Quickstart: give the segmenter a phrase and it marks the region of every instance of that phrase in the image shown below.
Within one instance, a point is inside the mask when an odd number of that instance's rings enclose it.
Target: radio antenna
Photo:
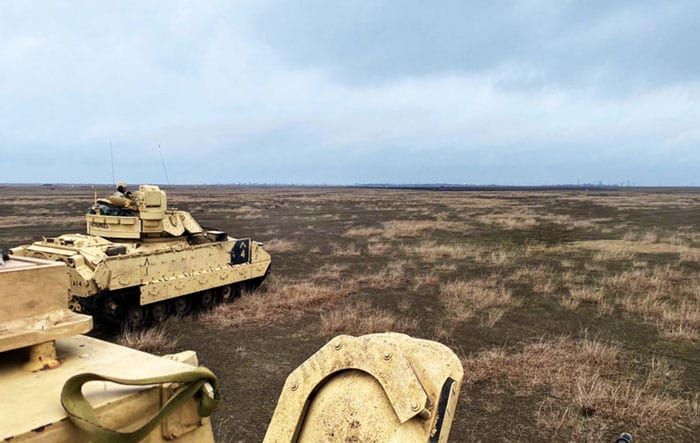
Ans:
[[[110,139],[110,153],[111,161],[112,179],[112,183],[114,186],[116,182],[115,179],[115,172],[114,163],[113,148],[111,138]]]
[[[166,180],[166,184],[169,186],[170,185],[164,160],[162,150],[160,144],[158,144],[158,149],[160,156],[161,163],[164,174]]]

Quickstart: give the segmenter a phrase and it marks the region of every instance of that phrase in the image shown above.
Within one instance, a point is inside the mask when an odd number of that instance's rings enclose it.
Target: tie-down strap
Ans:
[[[194,397],[197,403],[197,411],[200,417],[207,417],[215,410],[219,402],[218,381],[215,375],[208,369],[204,367],[200,367],[188,371],[141,379],[124,379],[91,373],[85,373],[76,375],[67,380],[63,387],[61,394],[61,404],[68,414],[71,421],[84,432],[90,441],[101,443],[123,443],[140,441],[145,437],[170,414],[186,403],[189,399]],[[101,426],[95,410],[82,393],[82,386],[89,381],[105,381],[132,386],[139,386],[169,383],[176,383],[180,385],[167,402],[151,420],[140,428],[131,432],[121,432]]]

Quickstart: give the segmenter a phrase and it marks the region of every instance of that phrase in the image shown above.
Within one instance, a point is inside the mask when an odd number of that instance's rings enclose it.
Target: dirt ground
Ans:
[[[202,225],[263,242],[273,256],[272,275],[259,290],[211,312],[165,322],[162,327],[177,349],[196,349],[201,362],[220,377],[223,403],[212,419],[218,441],[261,442],[287,374],[336,334],[355,335],[392,330],[443,342],[464,361],[465,378],[450,441],[540,441],[544,440],[611,441],[622,431],[633,433],[637,441],[700,441],[700,193],[697,189],[588,191],[449,191],[335,188],[172,187],[166,188],[171,205],[190,211]],[[93,201],[93,192],[108,195],[109,188],[84,186],[3,186],[0,190],[0,249],[63,233],[84,232],[83,214]]]

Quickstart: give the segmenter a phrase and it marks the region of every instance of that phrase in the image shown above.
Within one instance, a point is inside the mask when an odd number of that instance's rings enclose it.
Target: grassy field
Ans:
[[[174,187],[168,189],[171,204],[193,213],[202,225],[226,230],[230,235],[263,241],[273,256],[272,275],[259,291],[215,310],[185,319],[170,319],[145,342],[159,341],[155,349],[192,349],[222,380],[223,407],[214,416],[215,431],[221,441],[261,441],[286,375],[334,335],[395,331],[446,343],[462,358],[466,374],[450,441],[539,441],[544,440],[609,441],[625,430],[641,441],[700,441],[700,193],[696,190],[609,192],[557,191],[488,192],[302,188]],[[84,231],[82,215],[93,200],[92,187],[4,186],[0,214],[0,248],[33,241],[45,235]],[[126,337],[128,345],[138,346],[140,337]],[[97,189],[101,196],[111,191],[106,188]]]

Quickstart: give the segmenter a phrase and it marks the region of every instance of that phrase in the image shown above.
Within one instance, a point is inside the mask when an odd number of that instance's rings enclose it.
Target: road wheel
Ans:
[[[120,316],[122,309],[120,305],[121,300],[117,300],[117,297],[109,295],[104,298],[102,304],[102,308],[106,315],[112,319],[116,319]]]
[[[169,317],[172,310],[171,304],[167,301],[162,301],[156,303],[152,305],[151,310],[151,314],[153,319],[158,323],[165,321]]]
[[[173,312],[176,316],[181,317],[187,315],[191,311],[192,305],[192,301],[189,295],[184,295],[186,296],[182,296],[175,298],[172,302]]]
[[[199,299],[199,306],[203,309],[211,309],[215,305],[217,300],[216,293],[212,290],[206,290],[201,292],[197,295]]]
[[[126,316],[125,320],[127,327],[134,329],[139,329],[146,325],[148,319],[147,310],[145,307],[138,305],[132,305],[127,309]]]
[[[237,298],[239,298],[241,294],[241,288],[240,284],[232,284],[219,288],[219,295],[220,299],[224,302],[231,302]]]
[[[218,289],[218,297],[224,302],[228,302],[233,296],[233,292],[232,287],[231,285],[227,285],[219,288]]]

